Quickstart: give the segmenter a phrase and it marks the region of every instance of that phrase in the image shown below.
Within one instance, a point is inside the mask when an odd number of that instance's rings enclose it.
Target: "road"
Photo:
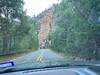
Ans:
[[[31,63],[35,63],[40,62],[40,63],[49,61],[53,61],[52,62],[64,60],[64,59],[65,58],[60,55],[48,49],[42,49],[38,50],[34,52],[32,52],[17,58],[12,61],[14,61],[16,65],[23,64],[31,62]]]

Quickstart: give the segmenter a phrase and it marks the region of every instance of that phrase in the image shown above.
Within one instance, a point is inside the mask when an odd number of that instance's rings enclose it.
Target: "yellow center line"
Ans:
[[[37,57],[36,61],[41,62],[44,60],[43,53],[42,51],[41,54]]]

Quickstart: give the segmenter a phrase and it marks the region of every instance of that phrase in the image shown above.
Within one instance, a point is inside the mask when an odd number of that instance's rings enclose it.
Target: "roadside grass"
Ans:
[[[14,50],[10,52],[8,53],[10,54],[0,56],[0,62],[12,61],[12,60],[24,55],[31,52],[36,51],[34,50],[26,49],[28,50],[23,50],[19,51],[21,50],[17,51],[14,51]]]
[[[58,51],[58,54],[62,56],[63,58],[64,56],[64,60],[69,61],[73,61],[73,57],[69,55],[63,54],[65,53],[59,53]]]
[[[67,55],[65,53],[56,51],[51,49],[50,47],[50,50],[60,55],[60,56],[64,57],[64,60],[69,61],[73,61],[73,56]]]
[[[65,60],[70,61],[72,60],[73,62],[73,57],[71,56],[64,55]]]
[[[1,56],[0,58],[0,62],[10,61],[11,60],[16,58],[16,56],[8,55],[10,56]]]

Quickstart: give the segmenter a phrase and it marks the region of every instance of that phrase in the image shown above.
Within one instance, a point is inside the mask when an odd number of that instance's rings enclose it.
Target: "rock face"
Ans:
[[[47,9],[46,13],[42,18],[39,32],[38,36],[39,42],[39,47],[41,48],[45,48],[46,43],[48,35],[48,34],[52,29],[52,23],[53,13],[52,9],[48,10]]]

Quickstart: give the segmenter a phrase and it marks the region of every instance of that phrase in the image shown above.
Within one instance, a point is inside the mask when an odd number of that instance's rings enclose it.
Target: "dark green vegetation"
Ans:
[[[100,0],[62,0],[62,2],[55,7],[54,17],[55,17],[54,21],[55,27],[54,32],[50,33],[49,39],[51,42],[50,47],[54,50],[58,51],[59,52],[65,53],[67,55],[83,58],[89,60],[93,59],[98,60],[100,59],[100,54],[99,56],[100,52]]]
[[[26,16],[26,14],[24,10],[23,12],[23,7],[24,3],[23,0],[0,0],[0,55],[4,54],[15,53],[20,52],[24,52],[28,50],[36,50],[38,47],[37,30],[38,26],[37,24],[37,21],[32,18],[33,17]]]
[[[64,54],[71,57],[79,57],[88,60],[94,59],[95,60],[99,60],[100,58],[100,17],[100,0],[61,0],[63,1],[59,4],[55,5],[55,10],[53,16],[54,23],[50,23],[53,24],[53,31],[50,33],[49,34],[47,42],[47,47],[51,48],[51,49]],[[39,15],[36,17],[31,17],[26,15],[25,11],[23,11],[23,4],[24,6],[23,0],[0,0],[0,55],[5,54],[9,54],[23,52],[21,53],[27,52],[28,49],[30,51],[38,49],[38,31],[41,24],[41,18],[45,16],[45,14],[44,12]]]

